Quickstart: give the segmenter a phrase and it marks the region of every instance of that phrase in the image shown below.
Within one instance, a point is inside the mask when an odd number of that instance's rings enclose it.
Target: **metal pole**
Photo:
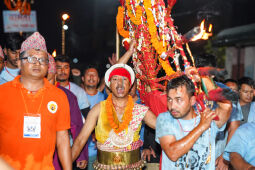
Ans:
[[[63,27],[65,23],[64,19],[63,21],[62,19],[62,55],[65,55],[65,31]]]

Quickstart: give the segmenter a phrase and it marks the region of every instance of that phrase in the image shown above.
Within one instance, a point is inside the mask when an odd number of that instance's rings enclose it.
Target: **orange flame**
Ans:
[[[211,34],[212,28],[212,24],[209,25],[209,28],[207,33],[204,25],[205,20],[203,20],[200,25],[200,32],[194,36],[191,40],[191,41],[195,41],[200,39],[207,40],[211,35],[212,37],[212,32]]]
[[[56,54],[56,49],[52,52],[52,56],[55,57],[56,57],[57,53]]]

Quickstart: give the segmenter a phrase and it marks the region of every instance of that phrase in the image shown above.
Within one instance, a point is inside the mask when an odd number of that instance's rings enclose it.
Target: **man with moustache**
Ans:
[[[139,148],[143,145],[139,137],[139,133],[142,122],[143,119],[151,128],[155,128],[156,118],[154,114],[145,106],[134,103],[132,97],[128,95],[130,89],[135,79],[135,74],[131,67],[125,64],[115,64],[109,68],[105,74],[105,82],[112,92],[107,99],[94,106],[89,113],[83,128],[80,134],[76,139],[72,148],[72,159],[75,160],[84,145],[95,127],[95,132],[97,143],[97,159],[94,164],[94,169],[137,169],[143,167],[143,161],[141,160]]]
[[[89,65],[84,71],[84,73],[82,77],[83,85],[85,91],[90,104],[90,108],[91,110],[93,106],[104,100],[104,94],[99,91],[98,91],[97,87],[100,81],[100,80],[97,69],[95,66]],[[96,159],[97,154],[97,150],[95,140],[94,142],[92,136],[93,134],[94,136],[94,131],[92,135],[91,134],[90,136],[87,143],[88,143],[88,155],[89,157],[87,170],[93,170],[93,163]]]
[[[193,106],[196,102],[196,99],[194,95],[195,89],[193,82],[185,75],[169,80],[167,87],[167,106],[169,111],[161,114],[157,117],[156,130],[156,141],[160,144],[163,151],[162,154],[162,170],[187,169],[206,169],[211,170],[215,169],[215,140],[217,132],[225,129],[225,124],[230,116],[231,108],[231,102],[227,101],[225,103],[217,102],[218,106],[214,112],[207,108],[204,112],[199,114]],[[203,79],[209,92],[214,86],[210,79],[205,77]],[[216,116],[220,117],[218,121],[213,120]],[[186,71],[187,74],[190,71]]]
[[[10,34],[6,34],[5,37],[4,52],[6,57],[6,61],[4,65],[4,67],[0,75],[0,84],[2,84],[12,80],[18,75],[20,70],[19,69],[17,63],[19,57],[21,45],[23,38],[17,33],[8,33]]]
[[[90,105],[87,98],[85,91],[80,87],[74,83],[69,81],[70,71],[70,64],[71,62],[69,57],[67,56],[58,56],[55,58],[56,66],[56,74],[57,86],[59,85],[66,88],[67,89],[74,93],[77,98],[80,110],[81,110],[83,118],[83,122],[85,121],[84,117],[85,118],[90,109]]]
[[[69,104],[65,93],[50,83],[45,77],[47,73],[49,60],[45,40],[37,31],[22,43],[20,57],[18,61],[18,66],[20,69],[21,75],[15,77],[15,79],[0,86],[0,100],[1,104],[0,111],[0,157],[9,163],[14,169],[23,169],[27,170],[42,169],[53,170],[53,154],[56,146],[57,146],[59,158],[63,168],[67,170],[71,170],[71,152],[68,133],[68,129],[70,128],[70,119]]]

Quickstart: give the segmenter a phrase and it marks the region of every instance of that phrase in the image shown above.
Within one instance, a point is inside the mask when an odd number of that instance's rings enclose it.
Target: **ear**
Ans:
[[[190,99],[190,102],[192,106],[195,105],[196,101],[196,97],[194,96],[193,95]]]
[[[82,82],[86,81],[84,80],[84,76],[80,77],[82,78]]]

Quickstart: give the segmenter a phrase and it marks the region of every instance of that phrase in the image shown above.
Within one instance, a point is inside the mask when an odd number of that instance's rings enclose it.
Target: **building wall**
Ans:
[[[255,77],[255,46],[251,46],[249,47],[244,47],[240,48],[236,47],[227,47],[226,50],[226,58],[225,67],[228,72],[228,75],[225,77],[228,78],[232,78],[237,80],[238,79],[244,76],[246,76],[250,77],[254,79]],[[239,59],[239,63],[238,65],[238,61]]]

